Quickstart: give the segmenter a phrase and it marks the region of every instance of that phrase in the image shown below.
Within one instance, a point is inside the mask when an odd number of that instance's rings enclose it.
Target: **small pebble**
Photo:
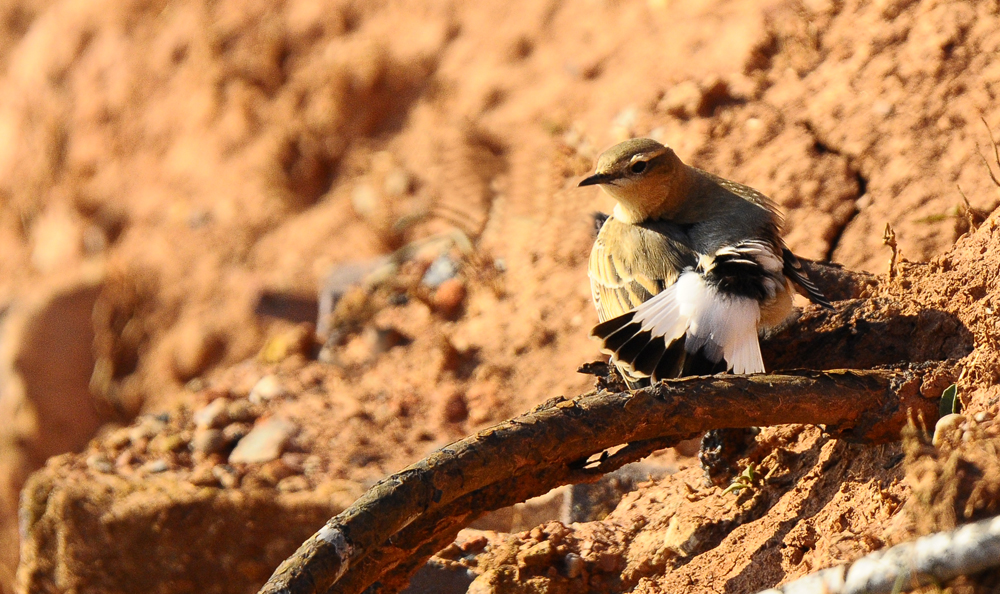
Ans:
[[[109,474],[114,472],[114,466],[110,460],[103,454],[95,454],[90,456],[86,459],[86,463],[89,468],[98,472]]]
[[[253,427],[250,423],[233,423],[226,426],[223,430],[223,434],[228,443],[235,443],[242,439],[252,431]]]
[[[484,550],[489,543],[489,541],[485,536],[479,535],[462,542],[459,546],[464,553],[476,553]]]
[[[932,443],[935,447],[940,447],[948,438],[952,436],[955,432],[965,420],[964,415],[953,413],[944,416],[939,419],[935,425]]]
[[[165,460],[157,459],[148,462],[141,467],[142,471],[152,474],[163,472],[169,469],[169,464]]]
[[[227,465],[217,465],[212,468],[212,473],[224,489],[237,487],[239,480],[234,468]]]
[[[295,492],[308,490],[310,487],[309,481],[302,475],[293,475],[279,481],[276,487],[279,492]]]
[[[190,445],[192,451],[207,454],[219,453],[225,448],[228,442],[222,430],[216,429],[198,429],[195,432]]]
[[[138,424],[129,430],[129,438],[134,443],[138,442],[143,439],[148,439],[156,436],[166,427],[166,423],[158,418],[150,416],[146,416],[141,418]]]
[[[193,422],[197,428],[217,428],[226,425],[229,421],[227,413],[228,403],[226,399],[220,398],[216,398],[210,403],[198,411],[193,416]]]
[[[296,355],[309,356],[314,346],[314,331],[311,324],[301,324],[268,339],[259,354],[260,360],[265,363],[279,363],[288,358]]]
[[[118,456],[115,461],[115,465],[119,470],[130,468],[134,460],[134,456],[132,451],[128,450],[123,450]]]
[[[209,385],[207,381],[203,378],[199,377],[195,377],[185,383],[184,388],[188,391],[193,393],[197,393],[202,391],[206,389]]]
[[[272,417],[255,426],[244,438],[239,441],[229,458],[229,463],[262,463],[277,459],[281,456],[285,447],[297,429],[295,425],[289,421],[278,417]]]
[[[457,314],[463,303],[466,296],[466,289],[464,284],[459,278],[451,278],[441,284],[434,293],[433,299],[433,303],[436,310],[446,317],[451,317]]]
[[[306,454],[297,452],[291,452],[289,453],[285,453],[281,458],[282,461],[296,473],[302,473],[304,470],[304,463],[306,459]]]
[[[252,404],[248,400],[239,399],[228,404],[226,411],[229,421],[243,423],[256,421],[257,415]]]
[[[872,105],[872,110],[876,115],[880,116],[885,117],[893,113],[894,108],[892,104],[886,101],[882,100],[876,100]]]
[[[248,397],[249,401],[254,404],[260,404],[267,401],[284,396],[287,392],[275,375],[267,375],[260,379],[252,388]]]
[[[325,466],[322,457],[314,454],[306,457],[302,463],[303,471],[305,474],[309,475],[321,473],[325,471]]]
[[[187,442],[181,435],[175,434],[168,435],[166,434],[160,434],[151,440],[148,447],[148,451],[155,453],[165,453],[178,450],[186,446]]]
[[[395,347],[405,343],[408,340],[406,336],[393,328],[379,328],[371,327],[366,328],[363,335],[366,343],[367,343],[372,357],[380,355]]]
[[[987,414],[985,411],[981,411],[977,413],[976,413],[973,418],[977,423],[981,423],[985,421],[987,418]]]
[[[466,399],[465,394],[460,391],[454,391],[446,400],[443,413],[445,421],[450,424],[456,424],[466,420],[469,415],[468,405]]]
[[[127,446],[130,442],[130,429],[126,428],[118,429],[112,432],[105,441],[105,445],[111,449],[118,450]]]
[[[541,566],[550,562],[555,552],[553,545],[550,541],[546,540],[534,545],[523,551],[517,555],[519,561],[525,566]]]
[[[368,219],[375,215],[382,201],[382,199],[377,190],[367,183],[360,183],[353,188],[351,195],[351,204],[357,214],[362,217]]]
[[[219,486],[219,481],[213,472],[213,469],[209,467],[202,467],[197,469],[190,475],[189,482],[199,486],[214,487]]]
[[[446,281],[453,278],[458,274],[459,267],[449,254],[443,254],[435,259],[425,273],[421,281],[423,285],[429,288],[436,289]]]
[[[386,174],[383,184],[383,190],[389,196],[394,197],[398,197],[408,193],[412,186],[412,181],[410,176],[407,171],[401,168],[395,168]]]
[[[568,578],[572,579],[581,576],[584,565],[582,557],[575,553],[568,553],[565,557],[566,574]]]
[[[259,474],[260,478],[270,485],[276,485],[282,480],[297,473],[292,468],[287,465],[280,458],[264,464],[260,469]]]

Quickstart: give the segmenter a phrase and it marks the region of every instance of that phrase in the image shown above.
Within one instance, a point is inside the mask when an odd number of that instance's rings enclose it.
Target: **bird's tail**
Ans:
[[[761,310],[756,299],[721,293],[699,273],[690,270],[681,274],[677,282],[630,312],[597,325],[590,335],[602,342],[602,351],[610,355],[618,367],[634,377],[650,377],[654,381],[664,378],[709,374],[729,370],[735,373],[752,373],[765,371],[756,332]]]

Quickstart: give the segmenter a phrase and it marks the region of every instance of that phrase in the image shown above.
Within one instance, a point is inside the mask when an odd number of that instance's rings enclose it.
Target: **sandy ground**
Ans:
[[[990,275],[989,229],[948,257],[967,265],[941,264],[959,237],[1000,204],[985,163],[994,161],[988,131],[1000,132],[1000,7],[997,2],[768,0],[535,2],[334,1],[92,2],[7,2],[0,11],[0,253],[0,415],[0,507],[0,591],[11,588],[17,563],[15,502],[28,475],[57,453],[88,451],[52,461],[40,481],[61,488],[77,483],[98,509],[151,479],[224,491],[337,492],[347,502],[376,480],[442,445],[557,395],[581,394],[591,383],[575,369],[598,355],[586,332],[595,320],[584,266],[592,238],[590,213],[612,206],[597,190],[574,187],[601,149],[628,136],[649,135],[669,144],[689,163],[753,186],[773,197],[786,213],[786,241],[798,254],[884,274],[888,257],[882,230],[891,223],[906,259],[955,270],[962,295],[940,291],[941,278],[921,270],[880,290],[918,296],[908,307],[935,307],[955,313],[978,340],[962,387],[974,412],[996,413],[996,375],[989,372],[996,277]],[[675,587],[687,575],[705,587],[747,591],[878,548],[893,538],[858,536],[859,521],[888,523],[912,498],[920,456],[884,469],[893,452],[855,452],[805,430],[775,437],[818,486],[782,493],[781,505],[765,509],[755,530],[771,547],[732,532],[676,572],[657,562],[621,581],[623,568],[608,562],[607,592]],[[338,343],[320,353],[313,337],[317,292],[331,272],[405,247],[417,246],[367,290],[348,294],[332,323]],[[634,514],[660,518],[643,538],[662,539],[678,477],[642,490],[609,518],[639,535]],[[228,456],[241,438],[272,417],[291,424],[274,461],[229,464]],[[287,551],[280,547],[232,571],[243,577],[213,591],[253,591]],[[75,561],[49,559],[66,581],[53,588],[97,586],[82,560],[100,556],[86,551]],[[453,265],[452,280],[438,288],[424,276],[436,261]],[[99,496],[88,494],[96,473],[120,477]],[[205,426],[194,417],[219,398],[226,409]],[[249,398],[264,376],[278,385],[268,397]],[[741,561],[757,551],[761,570],[745,571]],[[623,537],[607,545],[627,559]],[[846,456],[854,462],[831,469],[828,460]]]

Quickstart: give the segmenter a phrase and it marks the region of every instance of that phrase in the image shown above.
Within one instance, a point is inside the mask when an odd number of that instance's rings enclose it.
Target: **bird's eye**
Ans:
[[[630,165],[630,171],[635,174],[642,173],[646,169],[647,163],[646,161],[638,161]]]

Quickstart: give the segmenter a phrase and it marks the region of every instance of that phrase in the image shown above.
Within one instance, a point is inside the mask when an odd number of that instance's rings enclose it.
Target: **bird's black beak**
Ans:
[[[613,175],[597,173],[582,180],[577,186],[580,187],[602,184],[610,182],[614,177]]]

